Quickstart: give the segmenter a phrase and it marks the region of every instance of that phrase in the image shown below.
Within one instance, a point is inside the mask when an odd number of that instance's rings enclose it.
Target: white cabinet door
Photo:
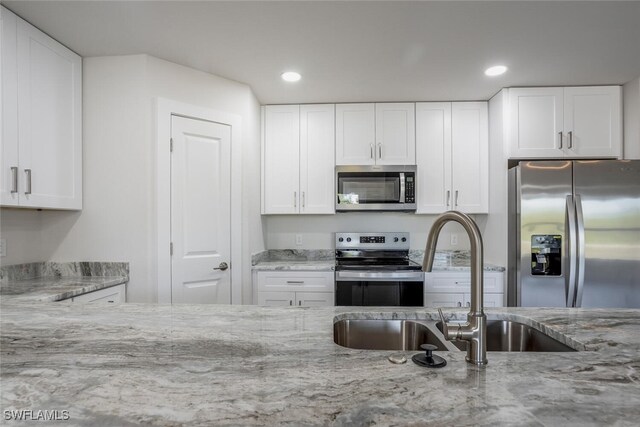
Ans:
[[[1,62],[1,80],[0,84],[2,108],[1,127],[2,131],[1,142],[0,204],[4,206],[19,206],[18,181],[19,175],[18,141],[17,55],[17,44],[16,40],[17,24],[17,16],[0,5],[1,44],[0,48]]]
[[[20,163],[19,188],[21,195],[21,206],[62,209],[82,209],[82,165],[81,58],[76,54],[26,22],[18,18],[17,28],[18,110],[19,154]]]
[[[331,214],[335,213],[335,128],[335,108],[334,104],[320,105],[300,105],[300,189],[301,193],[300,204],[300,213],[309,214]]]
[[[425,298],[424,299],[425,303],[425,307],[435,308],[442,307],[462,307],[464,304],[464,295],[461,293],[425,293]]]
[[[488,111],[486,102],[454,102],[452,106],[451,114],[452,180],[452,193],[454,209],[467,213],[488,213],[488,190],[489,186],[488,179]]]
[[[296,300],[295,292],[258,292],[258,305],[263,306],[292,306]]]
[[[289,214],[298,213],[300,204],[299,177],[300,113],[298,105],[271,105],[265,107],[265,129],[263,154],[264,214]]]
[[[375,105],[376,118],[375,119],[375,126],[376,144],[374,156],[376,158],[376,164],[383,165],[414,165],[416,157],[415,140],[415,103],[380,103]]]
[[[563,88],[519,88],[509,89],[510,119],[510,158],[546,158],[563,157],[566,144],[563,140],[562,134],[563,128]]]
[[[368,103],[360,103],[356,104],[336,104],[336,165],[375,165],[375,108],[374,104]]]
[[[309,307],[318,306],[334,306],[334,302],[335,294],[326,292],[296,292],[296,302],[298,306],[305,306]]]
[[[416,152],[417,174],[417,213],[431,214],[443,212],[451,208],[451,103],[416,103]]]
[[[569,87],[564,89],[564,129],[566,137],[567,154],[571,157],[621,157],[622,140],[621,123],[621,88],[617,86],[604,86],[600,87]]]

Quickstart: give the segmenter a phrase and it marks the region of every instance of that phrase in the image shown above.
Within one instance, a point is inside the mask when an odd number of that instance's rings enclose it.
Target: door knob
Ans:
[[[213,268],[213,270],[220,270],[224,271],[228,269],[229,266],[228,265],[226,262],[221,262],[217,268]]]

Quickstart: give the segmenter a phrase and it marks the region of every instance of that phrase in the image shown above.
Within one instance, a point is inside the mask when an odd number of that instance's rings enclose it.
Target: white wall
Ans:
[[[85,58],[83,65],[83,114],[84,210],[80,213],[45,211],[39,213],[41,242],[34,243],[30,249],[39,256],[13,258],[11,263],[47,260],[58,261],[129,261],[131,278],[127,293],[128,300],[136,302],[157,302],[157,285],[155,281],[155,198],[154,99],[160,97],[239,115],[243,125],[243,167],[242,198],[243,237],[243,269],[243,301],[251,302],[250,281],[250,253],[263,249],[262,228],[259,209],[259,164],[259,105],[248,86],[145,55]],[[23,240],[18,233],[32,233],[36,220],[31,213],[22,217],[11,212],[6,220],[3,212],[2,229],[9,220],[16,240]],[[38,244],[44,244],[44,249],[38,253]]]
[[[640,76],[623,86],[623,104],[624,120],[624,159],[640,159]]]

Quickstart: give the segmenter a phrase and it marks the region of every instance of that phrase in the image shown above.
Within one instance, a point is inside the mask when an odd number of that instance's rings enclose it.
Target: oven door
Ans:
[[[400,167],[404,169],[398,171],[398,167],[384,166],[377,167],[363,166],[338,166],[336,170],[336,180],[337,188],[336,211],[350,211],[373,210],[383,211],[388,210],[415,210],[414,185],[415,171],[410,170],[415,167],[408,166]],[[406,187],[409,180],[409,188]]]
[[[424,306],[424,277],[422,272],[411,271],[393,272],[351,271],[336,271],[336,306],[395,306],[418,307]]]

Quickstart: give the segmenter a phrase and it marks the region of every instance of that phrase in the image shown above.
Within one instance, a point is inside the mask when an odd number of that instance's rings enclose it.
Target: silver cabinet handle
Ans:
[[[457,302],[457,306],[460,307],[462,307],[462,303],[461,302]]]
[[[470,302],[467,302],[466,305],[468,307],[470,307]]]
[[[220,270],[224,271],[228,269],[229,267],[229,265],[225,262],[221,262],[218,267],[212,269],[215,270]]]
[[[570,149],[572,149],[573,145],[572,136],[572,131],[569,131],[568,134],[569,138],[568,147]]]
[[[298,305],[301,306],[301,300],[298,300]]]
[[[11,167],[12,181],[12,187],[11,194],[18,193],[18,168],[16,167]]]
[[[302,208],[305,208],[305,193],[303,190],[302,195]]]
[[[27,181],[26,184],[26,188],[25,195],[30,195],[32,192],[32,173],[31,169],[27,169],[23,170],[25,171]]]
[[[304,281],[299,281],[287,280],[286,284],[304,284]]]
[[[370,158],[373,159],[374,159],[374,153],[373,144],[370,144]]]
[[[457,190],[455,190],[454,207],[455,208],[457,208],[458,202],[458,195],[459,191]]]
[[[446,206],[449,207],[450,205],[450,190],[447,190],[446,193]]]
[[[381,143],[378,143],[378,159],[381,159],[382,157],[382,153],[381,149],[382,145]]]
[[[559,147],[558,149],[562,150],[563,148],[563,134],[562,132],[558,132],[559,136]]]
[[[294,191],[294,208],[298,207],[297,206],[297,193],[298,192]]]
[[[293,304],[293,302],[291,299],[290,301],[290,306],[294,305]]]

